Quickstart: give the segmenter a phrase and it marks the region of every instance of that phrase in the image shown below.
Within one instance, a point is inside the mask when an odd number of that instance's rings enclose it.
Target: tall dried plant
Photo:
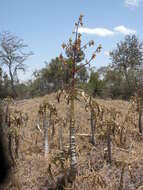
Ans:
[[[62,53],[59,58],[60,60],[64,65],[64,66],[68,68],[71,74],[71,82],[69,86],[68,91],[70,107],[70,125],[69,129],[70,133],[69,139],[70,145],[70,170],[69,181],[73,182],[76,177],[77,171],[77,159],[76,150],[75,131],[75,101],[77,93],[76,88],[77,80],[76,76],[79,71],[87,65],[90,65],[91,61],[92,61],[96,58],[96,54],[100,52],[101,48],[101,45],[98,46],[95,52],[94,52],[89,60],[85,59],[85,56],[84,50],[89,46],[89,47],[94,45],[94,41],[92,40],[87,43],[84,45],[82,45],[81,39],[81,35],[79,32],[79,27],[82,27],[83,25],[83,21],[82,23],[83,17],[81,14],[78,20],[75,24],[74,33],[73,31],[74,38],[73,40],[70,38],[67,44],[63,43],[62,46],[65,52],[65,54],[70,62],[62,56]],[[85,60],[85,64],[81,64],[82,60],[83,61]],[[68,64],[70,63],[71,65],[71,70]]]

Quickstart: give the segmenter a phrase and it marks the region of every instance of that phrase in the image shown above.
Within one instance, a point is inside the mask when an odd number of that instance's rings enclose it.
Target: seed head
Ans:
[[[96,55],[95,51],[92,55],[92,59],[95,59]]]
[[[63,50],[64,48],[65,50],[66,45],[64,42],[62,45]]]
[[[96,50],[97,53],[100,53],[102,48],[101,43]]]
[[[92,40],[90,41],[89,42],[89,46],[93,46],[94,45],[94,41]]]

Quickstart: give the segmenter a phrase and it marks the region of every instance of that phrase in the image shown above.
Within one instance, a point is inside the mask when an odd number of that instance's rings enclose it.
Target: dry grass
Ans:
[[[78,190],[85,190],[89,189],[98,190],[118,190],[119,188],[121,174],[122,168],[122,164],[125,163],[126,165],[123,178],[123,190],[134,190],[136,189],[141,190],[143,185],[143,152],[142,148],[143,144],[143,138],[138,133],[138,129],[133,126],[129,126],[129,130],[127,138],[127,143],[125,147],[118,147],[113,141],[112,148],[113,161],[111,166],[106,161],[104,148],[105,150],[106,145],[105,141],[101,141],[96,133],[95,137],[97,145],[94,148],[89,142],[89,136],[77,135],[76,139],[77,143],[78,165],[78,175],[73,185],[73,189]],[[27,100],[18,101],[14,104],[18,109],[28,114],[29,118],[27,127],[21,129],[20,150],[20,154],[16,170],[15,172],[5,186],[0,188],[7,190],[14,190],[18,189],[23,190],[46,190],[49,183],[49,178],[48,167],[52,159],[59,153],[58,146],[58,125],[56,125],[56,133],[53,140],[51,140],[50,147],[50,153],[48,158],[44,158],[43,138],[42,134],[38,132],[35,127],[35,123],[39,106],[42,102],[44,98],[47,98],[49,102],[55,103],[59,116],[64,117],[67,110],[67,106],[62,99],[60,105],[55,98],[56,94],[52,94],[45,97],[39,98],[35,98]],[[75,107],[76,117],[76,130],[77,134],[90,134],[89,113],[85,112],[84,104],[81,102],[77,102]],[[105,100],[96,100],[101,104],[108,107],[114,107],[121,111],[123,117],[127,112],[128,102],[117,100],[119,101]],[[68,131],[68,126],[66,126],[63,131],[65,149],[67,149],[69,132]],[[55,177],[61,172],[61,168],[59,162],[57,166],[52,163],[52,172]],[[70,167],[68,158],[64,163],[66,168]],[[35,145],[36,138],[39,140]],[[121,117],[119,123],[122,120]]]

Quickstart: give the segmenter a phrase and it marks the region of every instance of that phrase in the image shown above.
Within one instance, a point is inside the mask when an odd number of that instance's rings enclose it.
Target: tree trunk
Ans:
[[[127,83],[128,84],[128,88],[131,90],[130,80],[129,79],[126,65],[124,65],[124,72]]]
[[[12,76],[11,66],[9,66],[9,73],[10,77],[11,81],[10,79],[11,83],[11,87],[15,98],[16,96],[17,98],[17,93],[15,89],[14,83],[13,74]]]

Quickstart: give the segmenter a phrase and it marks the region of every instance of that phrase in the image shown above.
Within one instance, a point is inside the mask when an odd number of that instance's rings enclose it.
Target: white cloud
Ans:
[[[121,33],[125,35],[129,35],[134,34],[137,32],[135,30],[128,28],[122,25],[116,27],[115,26],[114,31]]]
[[[128,7],[139,7],[142,0],[125,0],[125,5]]]
[[[109,57],[109,52],[108,51],[104,51],[104,55],[108,57]]]
[[[128,28],[123,25],[120,25],[115,27],[111,30],[110,30],[106,28],[90,28],[80,27],[79,30],[80,33],[83,33],[91,35],[96,35],[102,37],[113,36],[117,34],[131,35],[136,33],[136,30]]]
[[[114,34],[114,32],[108,29],[104,28],[95,28],[91,29],[91,28],[80,27],[79,30],[80,33],[93,34],[97,35],[98,36],[104,37],[109,36],[113,36]]]

